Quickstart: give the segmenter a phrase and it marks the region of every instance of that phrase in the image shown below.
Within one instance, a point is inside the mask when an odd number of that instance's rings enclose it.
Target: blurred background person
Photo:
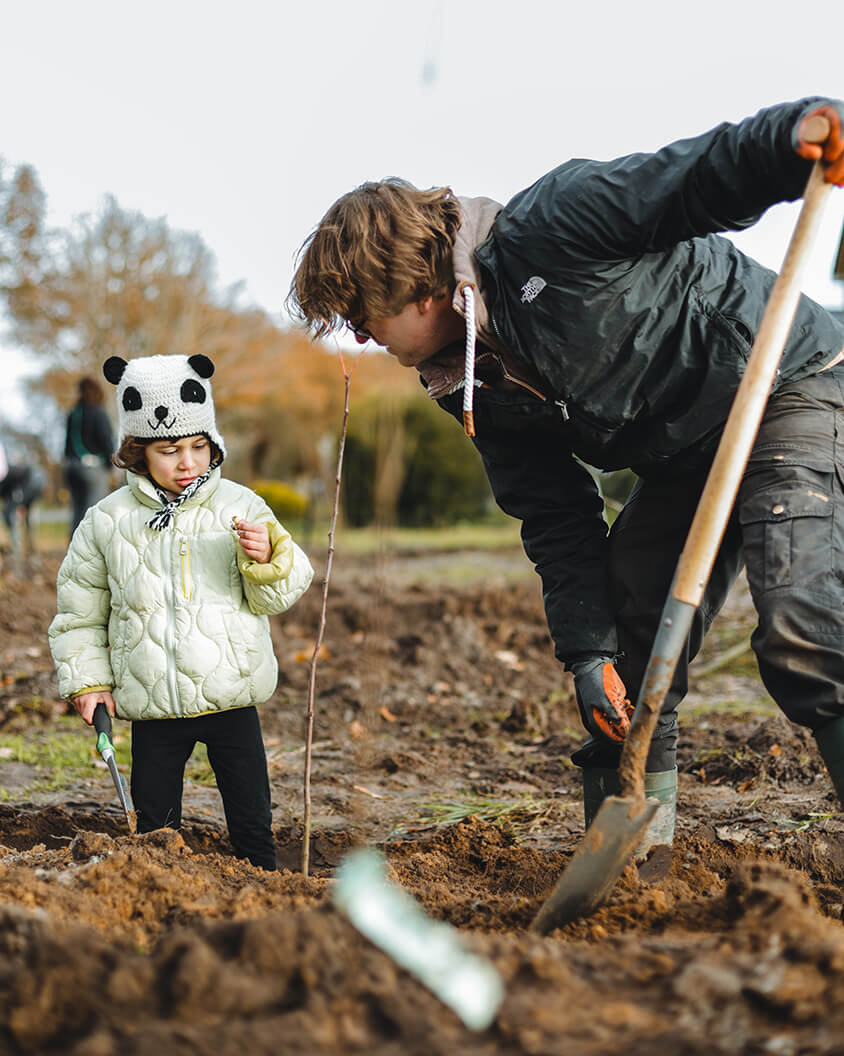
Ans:
[[[86,376],[79,381],[78,400],[67,416],[65,455],[65,479],[71,495],[71,519],[70,534],[72,535],[88,508],[104,498],[110,489],[111,475],[111,456],[114,451],[114,439],[111,423],[102,405],[104,396],[102,387],[96,379]]]

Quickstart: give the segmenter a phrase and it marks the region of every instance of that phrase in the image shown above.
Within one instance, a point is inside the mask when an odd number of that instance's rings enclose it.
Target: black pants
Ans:
[[[71,536],[83,518],[88,508],[98,502],[108,494],[110,475],[110,469],[102,464],[86,465],[79,460],[68,459],[65,464],[65,478],[71,497],[71,517],[70,532]]]
[[[759,621],[752,640],[764,685],[788,718],[813,730],[844,714],[844,369],[840,367],[787,386],[770,400],[740,490],[736,506],[655,732],[647,764],[650,773],[674,767],[677,741],[677,707],[688,689],[688,666],[744,563]],[[705,478],[701,473],[660,481],[640,480],[610,531],[610,574],[623,657],[618,666],[632,699],[636,700],[659,620]],[[607,743],[580,765],[613,765],[619,751]]]
[[[187,718],[136,721],[132,722],[132,758],[131,791],[140,833],[165,827],[180,829],[181,823],[182,795],[185,765],[198,741],[205,744],[222,799],[230,839],[237,857],[248,859],[253,865],[269,870],[276,869],[276,852],[271,827],[270,793],[265,752],[258,713],[254,706]]]

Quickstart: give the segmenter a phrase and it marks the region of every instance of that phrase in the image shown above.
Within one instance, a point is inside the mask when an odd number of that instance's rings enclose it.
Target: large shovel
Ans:
[[[815,163],[804,194],[803,205],[779,275],[773,287],[703,491],[662,614],[619,766],[620,796],[606,798],[554,890],[533,921],[531,929],[543,934],[576,918],[589,915],[602,904],[635,851],[658,805],[657,799],[646,799],[644,789],[645,762],[655,726],[720,546],[758,429],[798,304],[804,266],[820,224],[822,208],[833,185],[824,182],[821,164]],[[824,118],[816,119],[827,127],[813,130],[812,141],[822,142],[829,132]]]

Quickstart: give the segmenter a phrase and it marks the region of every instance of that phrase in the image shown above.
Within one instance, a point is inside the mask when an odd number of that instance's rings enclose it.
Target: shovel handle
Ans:
[[[622,793],[644,799],[645,762],[650,742],[695,612],[700,603],[732,511],[733,505],[752,449],[797,308],[805,265],[820,225],[823,207],[834,184],[825,183],[821,165],[815,162],[805,191],[801,211],[779,275],[773,286],[744,373],[733,402],[676,571],[674,581],[664,609],[620,761],[619,774]]]
[[[98,735],[104,732],[110,741],[112,730],[112,721],[105,704],[102,702],[98,702],[95,708],[93,716],[93,724]]]
[[[738,388],[678,566],[672,592],[674,597],[695,606],[699,605],[726,528],[744,471],[753,446],[797,307],[805,266],[822,218],[822,209],[833,186],[825,182],[821,166],[815,163],[805,192],[803,205],[780,272],[773,286],[740,384]]]

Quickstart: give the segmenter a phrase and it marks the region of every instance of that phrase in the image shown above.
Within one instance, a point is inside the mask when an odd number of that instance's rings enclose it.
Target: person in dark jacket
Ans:
[[[498,504],[521,521],[524,547],[542,579],[546,613],[557,656],[571,672],[588,740],[572,757],[582,769],[587,825],[605,794],[617,787],[617,760],[635,700],[678,557],[776,275],[738,251],[721,232],[749,227],[773,203],[800,198],[814,160],[821,160],[827,182],[844,185],[844,103],[806,98],[657,150],[609,161],[573,160],[550,172],[502,207],[489,199],[456,199],[448,187],[422,191],[399,179],[365,184],[335,202],[303,247],[289,299],[292,310],[317,336],[345,324],[362,343],[371,338],[420,374],[430,394],[472,433]],[[765,686],[789,718],[813,730],[839,797],[844,804],[844,495],[837,423],[844,421],[844,330],[828,312],[803,296],[729,526],[654,736],[647,762],[646,791],[663,801],[648,842],[672,842],[676,797],[677,706],[687,690],[687,668],[744,562],[759,620],[752,640]],[[634,468],[638,484],[608,533],[594,479],[582,463],[605,470]],[[466,327],[478,333],[476,355],[464,354]]]
[[[86,511],[108,494],[111,474],[111,457],[114,452],[114,441],[111,423],[103,407],[103,389],[96,379],[86,376],[79,381],[77,401],[67,416],[65,454],[65,479],[71,494],[71,536],[81,521]]]

